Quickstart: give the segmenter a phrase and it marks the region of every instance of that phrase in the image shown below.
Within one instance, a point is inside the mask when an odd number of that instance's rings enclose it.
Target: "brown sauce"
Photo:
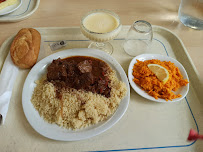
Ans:
[[[5,1],[7,0],[0,0],[0,4],[1,3]]]
[[[53,60],[51,64],[48,66],[47,79],[47,80],[55,85],[57,89],[57,93],[59,98],[62,98],[62,94],[60,94],[62,88],[73,88],[78,90],[82,89],[80,90],[90,91],[94,93],[100,94],[108,98],[110,95],[111,88],[109,86],[109,82],[110,82],[107,76],[108,69],[109,70],[110,70],[109,66],[103,61],[102,60],[91,57],[85,56],[72,56],[74,57],[70,57],[63,59],[58,58],[57,60]]]

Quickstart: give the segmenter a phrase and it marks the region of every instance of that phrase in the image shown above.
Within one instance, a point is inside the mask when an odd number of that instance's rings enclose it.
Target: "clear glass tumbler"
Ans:
[[[136,56],[140,54],[147,53],[148,53],[149,48],[151,44],[153,36],[152,28],[151,24],[146,21],[142,20],[137,20],[139,21],[134,22],[130,29],[129,30],[123,46],[126,53],[132,56]]]
[[[194,29],[201,30],[203,30],[203,0],[181,0],[181,1],[178,14],[180,20],[184,25]]]

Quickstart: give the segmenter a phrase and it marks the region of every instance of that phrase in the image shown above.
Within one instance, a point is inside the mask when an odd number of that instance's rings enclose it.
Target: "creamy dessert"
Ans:
[[[117,19],[113,16],[107,13],[99,12],[98,13],[94,13],[89,15],[84,19],[83,23],[85,27],[86,28],[90,31],[98,33],[105,33],[110,32],[117,28],[119,25],[119,23]]]
[[[112,39],[117,36],[121,29],[120,21],[117,15],[116,14],[114,15],[111,13],[99,11],[98,12],[94,12],[90,14],[83,18],[81,26],[81,30],[84,35],[88,38],[93,41],[100,42],[104,42]]]

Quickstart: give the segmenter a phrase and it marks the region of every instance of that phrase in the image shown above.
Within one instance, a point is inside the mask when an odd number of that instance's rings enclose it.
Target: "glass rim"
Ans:
[[[137,20],[139,21],[135,21],[133,24],[133,29],[140,33],[150,33],[148,32],[152,31],[152,27],[150,23],[144,20]],[[146,24],[149,28],[147,31],[139,30],[135,27],[135,23],[136,25],[138,23],[142,23]]]
[[[86,29],[84,30],[92,34],[107,34],[115,31],[121,27],[120,17],[115,13],[109,10],[103,9],[96,9],[94,10],[93,10],[89,12],[85,15],[83,16],[81,20],[81,24],[82,28]],[[114,16],[118,21],[119,24],[118,25],[115,29],[109,32],[104,33],[94,32],[89,30],[84,26],[83,22],[86,17],[91,14],[95,13],[99,13],[100,12],[104,12]]]

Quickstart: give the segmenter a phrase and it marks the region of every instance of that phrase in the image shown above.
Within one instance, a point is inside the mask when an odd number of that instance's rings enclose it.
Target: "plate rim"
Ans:
[[[10,10],[3,13],[0,13],[0,16],[6,15],[11,13],[18,9],[22,4],[22,0],[17,0],[20,1],[19,5],[18,5],[14,8]],[[8,7],[12,6],[11,4],[10,6],[6,6]],[[1,12],[3,10],[2,8]],[[15,3],[14,5],[16,5]],[[4,9],[5,9],[5,8],[4,7]]]
[[[189,84],[188,82],[187,86],[185,86],[187,89],[185,93],[179,98],[172,99],[172,101],[166,101],[165,99],[161,99],[161,98],[156,99],[153,97],[149,95],[136,84],[133,82],[132,77],[133,79],[132,70],[133,70],[132,68],[135,63],[137,63],[136,59],[143,58],[144,60],[147,56],[148,57],[152,59],[158,59],[162,61],[165,61],[159,58],[165,58],[170,59],[167,61],[174,61],[172,62],[176,65],[174,66],[180,66],[181,68],[184,72],[186,78],[189,82],[189,78],[187,73],[183,65],[177,60],[171,57],[159,54],[141,54],[137,56],[132,59],[129,65],[128,70],[128,79],[131,86],[136,93],[145,98],[149,100],[161,103],[172,103],[181,101],[188,93],[189,89]],[[143,94],[139,93],[142,92]]]
[[[44,58],[37,63],[33,67],[28,74],[25,81],[23,86],[22,97],[22,102],[23,110],[27,120],[33,129],[40,134],[50,139],[62,141],[74,141],[86,139],[100,134],[106,131],[115,125],[123,116],[127,110],[129,104],[130,98],[130,89],[128,80],[126,74],[123,69],[121,65],[111,56],[104,52],[99,50],[87,48],[76,48],[74,49],[68,49],[54,53]],[[104,124],[100,125],[93,129],[94,130],[93,133],[94,134],[88,134],[88,132],[92,133],[91,132],[92,129],[87,131],[87,134],[85,137],[76,138],[72,139],[64,138],[53,137],[46,134],[37,129],[37,127],[33,125],[28,115],[27,116],[26,104],[25,104],[27,100],[26,99],[25,97],[26,93],[26,83],[28,83],[29,82],[30,74],[32,74],[32,71],[36,70],[38,65],[48,62],[48,61],[45,60],[50,60],[49,62],[50,64],[52,60],[58,58],[56,57],[60,55],[62,56],[66,56],[64,55],[61,54],[68,52],[74,51],[73,52],[76,50],[83,51],[85,52],[81,54],[81,56],[91,56],[93,57],[98,55],[100,57],[94,57],[102,60],[107,60],[112,64],[109,66],[119,66],[117,67],[113,67],[111,68],[115,68],[117,73],[119,73],[120,78],[121,76],[120,72],[121,74],[122,72],[122,76],[125,80],[125,83],[127,88],[127,92],[125,97],[120,101],[123,102],[124,106],[122,109],[122,106],[120,111],[123,113],[118,114],[117,112],[119,108],[119,105],[118,107],[114,114],[110,116],[111,117],[105,121]],[[47,125],[51,125],[48,122],[44,121],[42,117],[39,116],[39,118],[43,120]],[[73,56],[78,56],[74,53],[71,55],[68,54],[66,57]],[[29,101],[31,104],[33,109],[36,111],[36,110],[30,101]],[[105,56],[109,58],[110,59],[104,59]],[[121,69],[121,71],[117,71],[117,68]],[[57,128],[62,128],[54,124],[53,125],[57,126]],[[85,51],[91,51],[88,53]],[[96,132],[94,132],[95,130],[99,130]],[[123,101],[125,98],[126,101]],[[111,59],[112,61],[108,60]],[[116,119],[113,118],[116,117]],[[48,64],[44,65],[45,66]]]

